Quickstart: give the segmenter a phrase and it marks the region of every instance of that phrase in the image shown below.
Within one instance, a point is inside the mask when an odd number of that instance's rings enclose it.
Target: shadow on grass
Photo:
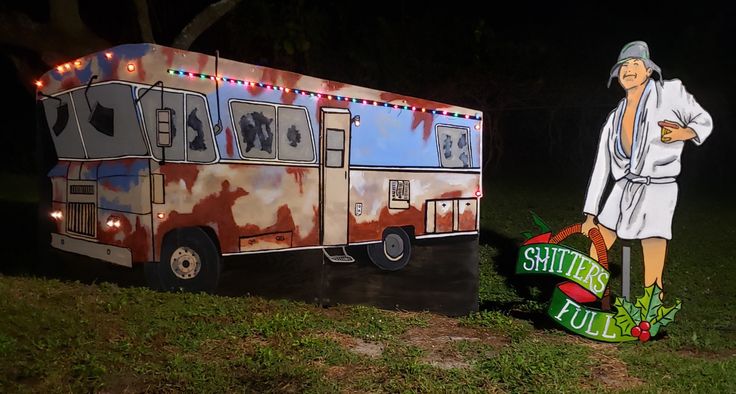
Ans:
[[[114,283],[122,287],[144,286],[142,267],[127,268],[51,249],[49,234],[53,226],[47,217],[44,208],[34,203],[0,201],[0,212],[6,223],[12,223],[12,227],[4,234],[0,271],[3,275],[24,276],[34,276],[65,281],[77,281],[88,284],[104,282]]]
[[[513,300],[481,300],[480,310],[491,310],[503,312],[517,318],[527,320],[537,328],[546,328],[557,327],[549,318],[546,313],[548,302],[554,289],[560,282],[559,278],[537,275],[516,275],[516,263],[522,239],[515,239],[490,229],[482,229],[479,241],[481,245],[491,246],[496,252],[492,262],[495,273],[504,279],[505,284],[518,296]]]

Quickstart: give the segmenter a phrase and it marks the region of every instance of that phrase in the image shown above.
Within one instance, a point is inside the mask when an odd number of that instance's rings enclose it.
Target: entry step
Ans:
[[[345,247],[341,247],[342,254],[332,254],[328,253],[327,248],[323,248],[323,253],[331,262],[345,264],[354,263],[355,259],[351,256],[346,253]]]

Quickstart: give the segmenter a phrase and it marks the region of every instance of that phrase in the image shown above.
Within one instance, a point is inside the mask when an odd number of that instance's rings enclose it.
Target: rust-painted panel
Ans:
[[[477,199],[462,199],[458,201],[459,209],[458,219],[459,217],[458,231],[472,231],[476,230],[477,216],[476,217],[477,207]]]
[[[317,167],[283,166],[247,164],[206,164],[200,165],[170,163],[152,170],[164,174],[165,204],[155,204],[155,213],[164,212],[164,220],[154,219],[156,251],[160,251],[160,243],[166,233],[176,228],[198,226],[209,227],[216,233],[223,253],[241,253],[241,238],[277,233],[290,233],[292,247],[315,246],[319,244],[319,171]],[[260,249],[256,245],[248,251],[265,250],[272,248]]]
[[[384,229],[388,227],[413,227],[415,235],[425,235],[427,223],[431,223],[434,219],[428,221],[426,215],[434,215],[434,212],[425,213],[428,201],[440,200],[448,203],[449,217],[444,219],[447,223],[434,222],[436,233],[453,231],[453,198],[462,197],[469,198],[473,196],[480,182],[480,174],[473,172],[445,172],[439,169],[435,171],[415,171],[407,170],[406,172],[362,169],[354,169],[350,171],[349,230],[349,242],[354,243],[380,240]],[[389,209],[390,187],[390,180],[410,180],[409,209]],[[360,215],[356,215],[355,204],[361,204]],[[436,203],[438,212],[441,210],[440,201]]]
[[[97,238],[100,243],[114,245],[124,247],[131,249],[133,261],[138,262],[152,261],[153,257],[151,247],[151,236],[152,232],[151,228],[150,215],[140,215],[99,209],[97,219]],[[109,227],[106,223],[111,216],[120,220],[120,228]]]
[[[436,231],[437,233],[452,232],[453,230],[453,218],[454,214],[453,205],[453,200],[440,200],[436,202],[436,213],[435,217]]]
[[[424,213],[414,207],[403,210],[390,210],[385,206],[381,211],[376,220],[369,222],[357,222],[353,214],[349,215],[349,230],[350,242],[358,242],[374,240],[380,240],[384,229],[388,227],[399,227],[410,226],[423,231],[425,223]]]
[[[244,252],[251,251],[272,250],[290,248],[292,243],[292,233],[288,232],[281,232],[283,233],[268,234],[250,237],[245,237],[240,239],[240,251]]]

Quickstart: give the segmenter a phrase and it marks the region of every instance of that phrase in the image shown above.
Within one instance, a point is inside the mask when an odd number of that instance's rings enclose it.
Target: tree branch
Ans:
[[[18,13],[0,13],[0,43],[10,44],[28,48],[33,40],[33,36],[44,30],[47,30],[45,25],[39,24],[30,19],[27,15]]]
[[[66,30],[69,26],[63,28],[55,24],[40,24],[30,19],[27,15],[18,13],[4,14],[0,13],[0,43],[5,44],[12,48],[21,48],[34,52],[48,66],[53,66],[59,63],[64,62],[79,56],[85,55],[109,46],[108,42],[90,31],[84,26],[71,30]]]
[[[181,49],[188,49],[191,45],[202,33],[208,29],[223,16],[233,9],[242,0],[221,0],[208,6],[190,21],[173,41],[172,46]]]
[[[10,58],[14,65],[18,74],[18,78],[21,82],[21,84],[25,89],[29,93],[34,94],[36,87],[33,83],[37,77],[34,73],[35,67],[29,62],[25,59],[20,56],[13,54],[8,54],[9,59]]]
[[[155,43],[154,37],[151,24],[151,20],[149,15],[149,11],[148,4],[147,0],[136,0],[134,1],[137,12],[139,26],[141,31],[141,35],[144,42],[151,43]]]
[[[67,0],[49,0],[50,20],[50,25],[68,34],[73,35],[91,34],[82,19],[79,12],[79,3],[75,0],[71,1]]]

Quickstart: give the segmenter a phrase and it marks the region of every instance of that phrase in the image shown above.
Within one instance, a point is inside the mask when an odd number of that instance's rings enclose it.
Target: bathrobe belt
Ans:
[[[642,176],[630,173],[625,174],[625,178],[631,182],[643,184],[647,185],[652,184],[663,184],[674,183],[677,179],[674,177],[656,177]]]

